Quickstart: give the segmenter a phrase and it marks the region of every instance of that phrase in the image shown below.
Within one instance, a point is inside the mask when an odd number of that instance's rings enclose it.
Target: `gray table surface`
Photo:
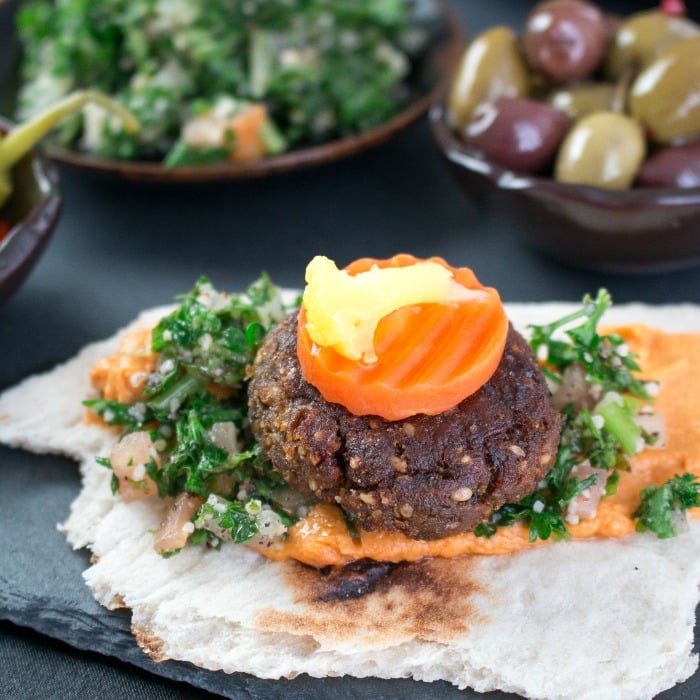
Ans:
[[[341,264],[360,256],[384,257],[403,250],[421,256],[442,255],[453,263],[472,267],[484,283],[498,287],[505,301],[578,300],[585,293],[606,285],[617,302],[700,302],[700,270],[626,277],[567,268],[527,247],[515,227],[476,207],[451,181],[424,120],[390,142],[350,159],[301,172],[252,181],[190,186],[135,185],[61,169],[65,209],[50,246],[22,289],[0,309],[0,390],[73,355],[86,343],[109,335],[144,308],[170,301],[175,294],[188,290],[200,274],[207,274],[220,288],[241,289],[265,270],[281,285],[300,287],[306,262],[316,253],[326,254]],[[91,600],[79,577],[87,555],[71,552],[53,525],[63,519],[79,487],[75,465],[67,460],[35,456],[0,447],[0,697],[15,698],[196,698],[215,697],[203,689],[242,698],[304,697],[449,698],[476,697],[445,685],[341,679],[271,683],[240,676],[226,687],[219,674],[203,674],[183,664],[156,667],[130,641],[127,619],[103,612]],[[470,34],[502,21],[518,26],[533,3],[520,0],[454,1]],[[700,697],[698,674],[689,682],[662,695],[676,700]],[[627,11],[654,3],[621,1],[603,3],[607,9]]]

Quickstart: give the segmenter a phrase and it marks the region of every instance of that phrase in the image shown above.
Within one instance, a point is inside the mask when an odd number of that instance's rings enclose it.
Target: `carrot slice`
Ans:
[[[388,420],[399,420],[421,413],[435,416],[455,406],[483,386],[494,373],[503,354],[508,327],[508,321],[497,290],[481,285],[470,268],[453,268],[440,258],[429,259],[451,270],[455,281],[467,288],[487,292],[475,301],[421,304],[401,308],[384,317],[379,323],[374,338],[377,362],[367,364],[346,358],[330,347],[320,347],[313,342],[306,328],[306,313],[303,303],[300,310],[297,337],[297,353],[305,379],[319,390],[326,401],[342,404],[354,415],[377,415]],[[387,260],[359,259],[344,269],[353,276],[372,267],[400,267],[422,262],[411,255],[399,254]]]
[[[267,111],[264,105],[258,104],[252,104],[230,119],[229,126],[236,137],[235,144],[231,159],[237,162],[254,162],[263,158],[265,154],[265,146],[260,132],[267,117]]]

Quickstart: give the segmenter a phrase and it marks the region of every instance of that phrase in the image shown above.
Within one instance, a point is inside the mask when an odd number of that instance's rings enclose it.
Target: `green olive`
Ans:
[[[700,35],[679,41],[661,54],[639,74],[632,85],[630,93],[630,112],[649,132],[652,139],[660,143],[668,143],[700,136]]]
[[[616,81],[630,68],[635,69],[643,68],[659,54],[683,39],[700,34],[700,25],[685,17],[668,15],[656,10],[634,13],[619,26],[609,50],[604,69],[605,76]]]
[[[611,83],[581,83],[560,89],[550,95],[548,101],[552,106],[565,112],[573,119],[579,119],[592,113],[600,111],[614,111],[614,104],[617,94],[617,86]]]
[[[454,127],[461,129],[466,125],[472,112],[477,105],[501,97],[521,97],[527,95],[529,82],[528,72],[520,53],[518,38],[513,30],[504,26],[498,26],[485,31],[474,39],[464,53],[454,79],[449,97],[449,115]]]
[[[594,186],[610,189],[624,189],[631,186],[645,157],[646,147],[642,130],[638,123],[630,117],[612,112],[598,112],[587,116],[577,122],[567,135],[559,151],[555,167],[555,178],[562,182]]]

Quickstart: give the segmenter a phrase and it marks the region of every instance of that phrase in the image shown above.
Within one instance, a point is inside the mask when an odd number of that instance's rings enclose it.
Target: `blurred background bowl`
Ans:
[[[419,0],[410,4],[412,25],[426,32],[427,41],[411,68],[406,84],[409,94],[408,102],[392,117],[375,127],[359,133],[313,145],[301,146],[275,156],[270,156],[251,163],[220,163],[166,167],[158,161],[128,160],[103,157],[80,151],[69,150],[58,145],[48,138],[45,143],[46,154],[61,164],[85,172],[138,182],[188,183],[249,179],[293,171],[323,164],[354,155],[382,144],[407,128],[424,116],[441,91],[444,76],[451,74],[464,48],[466,34],[459,15],[446,0]],[[8,55],[7,63],[14,67],[15,75],[5,77],[5,93],[17,91],[19,80],[16,74],[20,49],[14,32],[9,43],[14,44],[14,54],[10,57],[10,47],[4,50]],[[14,101],[5,96],[4,100],[9,108],[14,112]],[[3,89],[0,83],[0,106],[3,106]],[[8,27],[14,23],[14,18],[10,17]],[[11,0],[10,5],[18,5],[17,0]],[[0,64],[0,79],[4,67]]]
[[[470,198],[496,216],[503,216],[516,225],[526,242],[546,254],[573,266],[609,272],[635,273],[675,269],[700,264],[700,188],[668,189],[639,188],[615,191],[594,187],[561,183],[547,177],[523,175],[504,169],[487,160],[476,150],[465,144],[452,131],[446,119],[446,102],[442,97],[430,110],[430,122],[433,135],[456,181]]]
[[[12,195],[0,210],[0,219],[9,225],[9,231],[0,241],[0,304],[19,288],[40,256],[51,236],[59,217],[62,205],[56,168],[51,163],[40,149],[34,149],[12,169],[14,187]],[[0,117],[0,132],[7,132],[13,125]]]

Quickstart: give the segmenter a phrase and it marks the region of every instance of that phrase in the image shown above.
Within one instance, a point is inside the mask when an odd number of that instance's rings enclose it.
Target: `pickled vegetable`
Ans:
[[[110,98],[96,91],[77,91],[59,101],[31,119],[15,128],[7,136],[0,135],[0,207],[2,207],[13,191],[11,169],[36,143],[61,121],[89,104],[93,104],[119,120],[128,133],[138,131],[140,125],[132,114]]]

